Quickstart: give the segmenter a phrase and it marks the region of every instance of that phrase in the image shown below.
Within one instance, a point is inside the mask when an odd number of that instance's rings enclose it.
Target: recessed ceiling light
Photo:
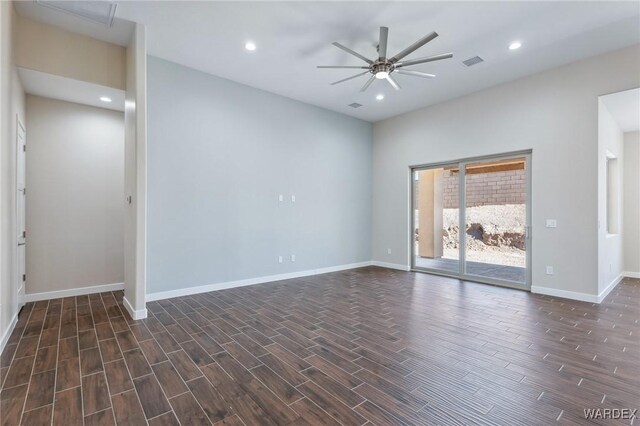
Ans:
[[[522,43],[518,41],[513,41],[509,46],[509,50],[515,50],[519,49],[522,45]]]
[[[112,99],[111,98],[106,96],[99,97],[100,101],[108,103],[112,102]]]
[[[255,51],[256,49],[256,44],[252,42],[246,42],[245,45],[245,49],[249,51]]]
[[[376,96],[376,100],[380,101],[384,99],[384,95],[383,94],[379,94]]]

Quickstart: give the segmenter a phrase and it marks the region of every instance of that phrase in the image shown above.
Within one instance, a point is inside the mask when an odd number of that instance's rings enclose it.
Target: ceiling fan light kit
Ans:
[[[431,32],[397,54],[389,58],[387,56],[388,27],[380,27],[380,31],[378,49],[379,57],[374,60],[369,59],[363,55],[335,41],[333,45],[367,63],[367,66],[318,66],[318,68],[349,69],[365,69],[365,71],[338,81],[331,83],[332,86],[364,75],[370,74],[369,78],[360,91],[365,92],[375,79],[386,80],[396,91],[402,88],[393,77],[393,73],[425,78],[434,78],[436,75],[413,70],[404,69],[404,67],[452,58],[454,54],[448,53],[410,60],[404,61],[400,61],[405,57],[417,50],[438,36],[437,32]]]

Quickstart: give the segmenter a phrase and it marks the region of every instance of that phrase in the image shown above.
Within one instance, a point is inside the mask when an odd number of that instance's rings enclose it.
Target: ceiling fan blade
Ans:
[[[396,63],[395,66],[397,68],[402,67],[419,64],[429,62],[452,58],[454,53],[444,53],[446,54],[441,54],[428,57],[411,60]]]
[[[352,55],[357,57],[362,60],[370,64],[374,63],[373,62],[364,56],[341,44],[337,42],[334,42],[333,45],[343,50]]]
[[[369,67],[365,66],[317,66],[317,68],[324,69],[369,69]]]
[[[437,76],[434,74],[430,74],[417,71],[409,70],[395,70],[400,74],[415,76],[426,78],[434,78]]]
[[[391,62],[396,62],[418,49],[438,36],[437,32],[431,32],[431,33],[422,38],[411,45],[390,59]]]
[[[387,75],[386,79],[395,90],[400,90],[401,88],[401,87],[390,74],[388,75]]]
[[[370,78],[364,85],[360,90],[360,92],[365,92],[368,88],[373,82],[375,79],[375,75],[372,75]]]
[[[334,85],[350,80],[366,74],[370,72],[369,71],[365,71],[365,72],[357,74],[341,80],[331,83],[331,85]]]
[[[379,51],[379,59],[382,60],[386,59],[387,51],[388,31],[388,27],[380,27],[379,38],[378,53]]]

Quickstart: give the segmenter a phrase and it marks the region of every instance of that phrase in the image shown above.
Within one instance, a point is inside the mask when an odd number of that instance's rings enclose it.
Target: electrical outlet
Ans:
[[[291,262],[295,262],[296,258],[295,254],[291,254],[290,258]]]
[[[281,203],[284,199],[284,196],[281,194],[279,194],[278,198]]]
[[[387,254],[389,254],[389,256],[392,252],[391,248],[388,248],[387,250]]]
[[[283,256],[278,256],[278,263],[281,263],[279,264],[283,263]]]
[[[554,274],[553,267],[551,266],[546,266],[546,274],[548,275],[552,275]]]
[[[296,202],[296,197],[295,195],[291,195],[291,202]]]
[[[557,226],[557,220],[555,219],[547,219],[546,222],[546,227],[549,228],[556,228]]]

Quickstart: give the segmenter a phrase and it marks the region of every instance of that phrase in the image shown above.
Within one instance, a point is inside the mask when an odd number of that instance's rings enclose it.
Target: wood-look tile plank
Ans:
[[[125,392],[112,396],[113,409],[116,422],[118,426],[135,426],[144,425],[146,421],[144,414],[136,393],[135,390],[130,390]]]
[[[57,392],[60,391],[80,386],[80,360],[77,356],[72,358],[58,360],[56,383],[55,388]]]
[[[55,393],[55,398],[53,420],[53,424],[58,425],[83,425],[81,389],[80,386]]]
[[[291,405],[291,408],[294,410],[304,419],[310,424],[314,425],[333,426],[338,426],[340,423],[317,405],[306,398],[302,398]]]
[[[170,361],[164,361],[166,362],[159,363],[152,366],[153,371],[166,395],[168,399],[171,398],[187,391],[188,390],[180,376],[173,365]]]
[[[140,347],[142,350],[149,363],[153,365],[167,360],[168,359],[165,353],[157,342],[153,338],[148,340],[142,341],[140,343]]]
[[[175,368],[184,381],[188,381],[196,378],[201,376],[203,374],[200,370],[193,362],[189,356],[182,350],[174,352],[167,355]]]
[[[123,359],[122,359],[104,364],[105,372],[111,395],[119,394],[128,390],[133,389],[133,384],[126,364]]]
[[[165,396],[159,383],[154,374],[150,374],[145,376],[134,379],[134,385],[137,392],[146,417],[148,419],[155,417],[171,410],[171,408]]]
[[[189,389],[202,408],[205,412],[211,422],[214,423],[232,414],[231,406],[226,402],[215,388],[205,377],[200,377],[187,383]]]
[[[0,411],[2,414],[2,418],[0,424],[5,425],[15,425],[19,424],[23,411],[24,404],[27,393],[28,384],[3,389],[0,393]]]
[[[35,356],[29,356],[17,359],[14,359],[8,371],[3,387],[8,388],[28,383],[30,379],[35,358]]]
[[[180,424],[172,410],[169,412],[162,415],[152,419],[148,421],[149,426],[180,426]]]
[[[97,372],[103,371],[103,367],[101,355],[99,350],[96,346],[95,348],[88,349],[80,351],[81,373],[83,376],[93,374]]]
[[[310,399],[333,417],[344,424],[362,425],[367,422],[364,418],[341,402],[328,392],[313,382],[309,381],[301,385],[297,388],[303,394]]]
[[[144,355],[141,350],[138,348],[123,353],[123,357],[126,363],[132,378],[140,377],[151,373],[152,371]]]
[[[26,411],[32,410],[47,405],[54,403],[55,377],[55,370],[51,370],[45,372],[32,375],[29,386],[29,390],[24,409]]]
[[[21,424],[29,426],[47,426],[52,424],[53,404],[49,404],[33,410],[24,412],[22,419]]]
[[[276,395],[286,403],[290,404],[303,397],[297,390],[272,370],[264,365],[261,365],[251,370],[251,371],[260,381]]]
[[[115,420],[112,409],[107,409],[84,417],[84,426],[116,426]]]
[[[92,375],[82,377],[82,392],[84,412],[85,416],[101,411],[107,408],[111,407],[111,402],[104,372],[100,372]]]
[[[212,425],[207,416],[191,393],[185,393],[169,400],[174,412],[181,424],[197,426],[202,425]]]

